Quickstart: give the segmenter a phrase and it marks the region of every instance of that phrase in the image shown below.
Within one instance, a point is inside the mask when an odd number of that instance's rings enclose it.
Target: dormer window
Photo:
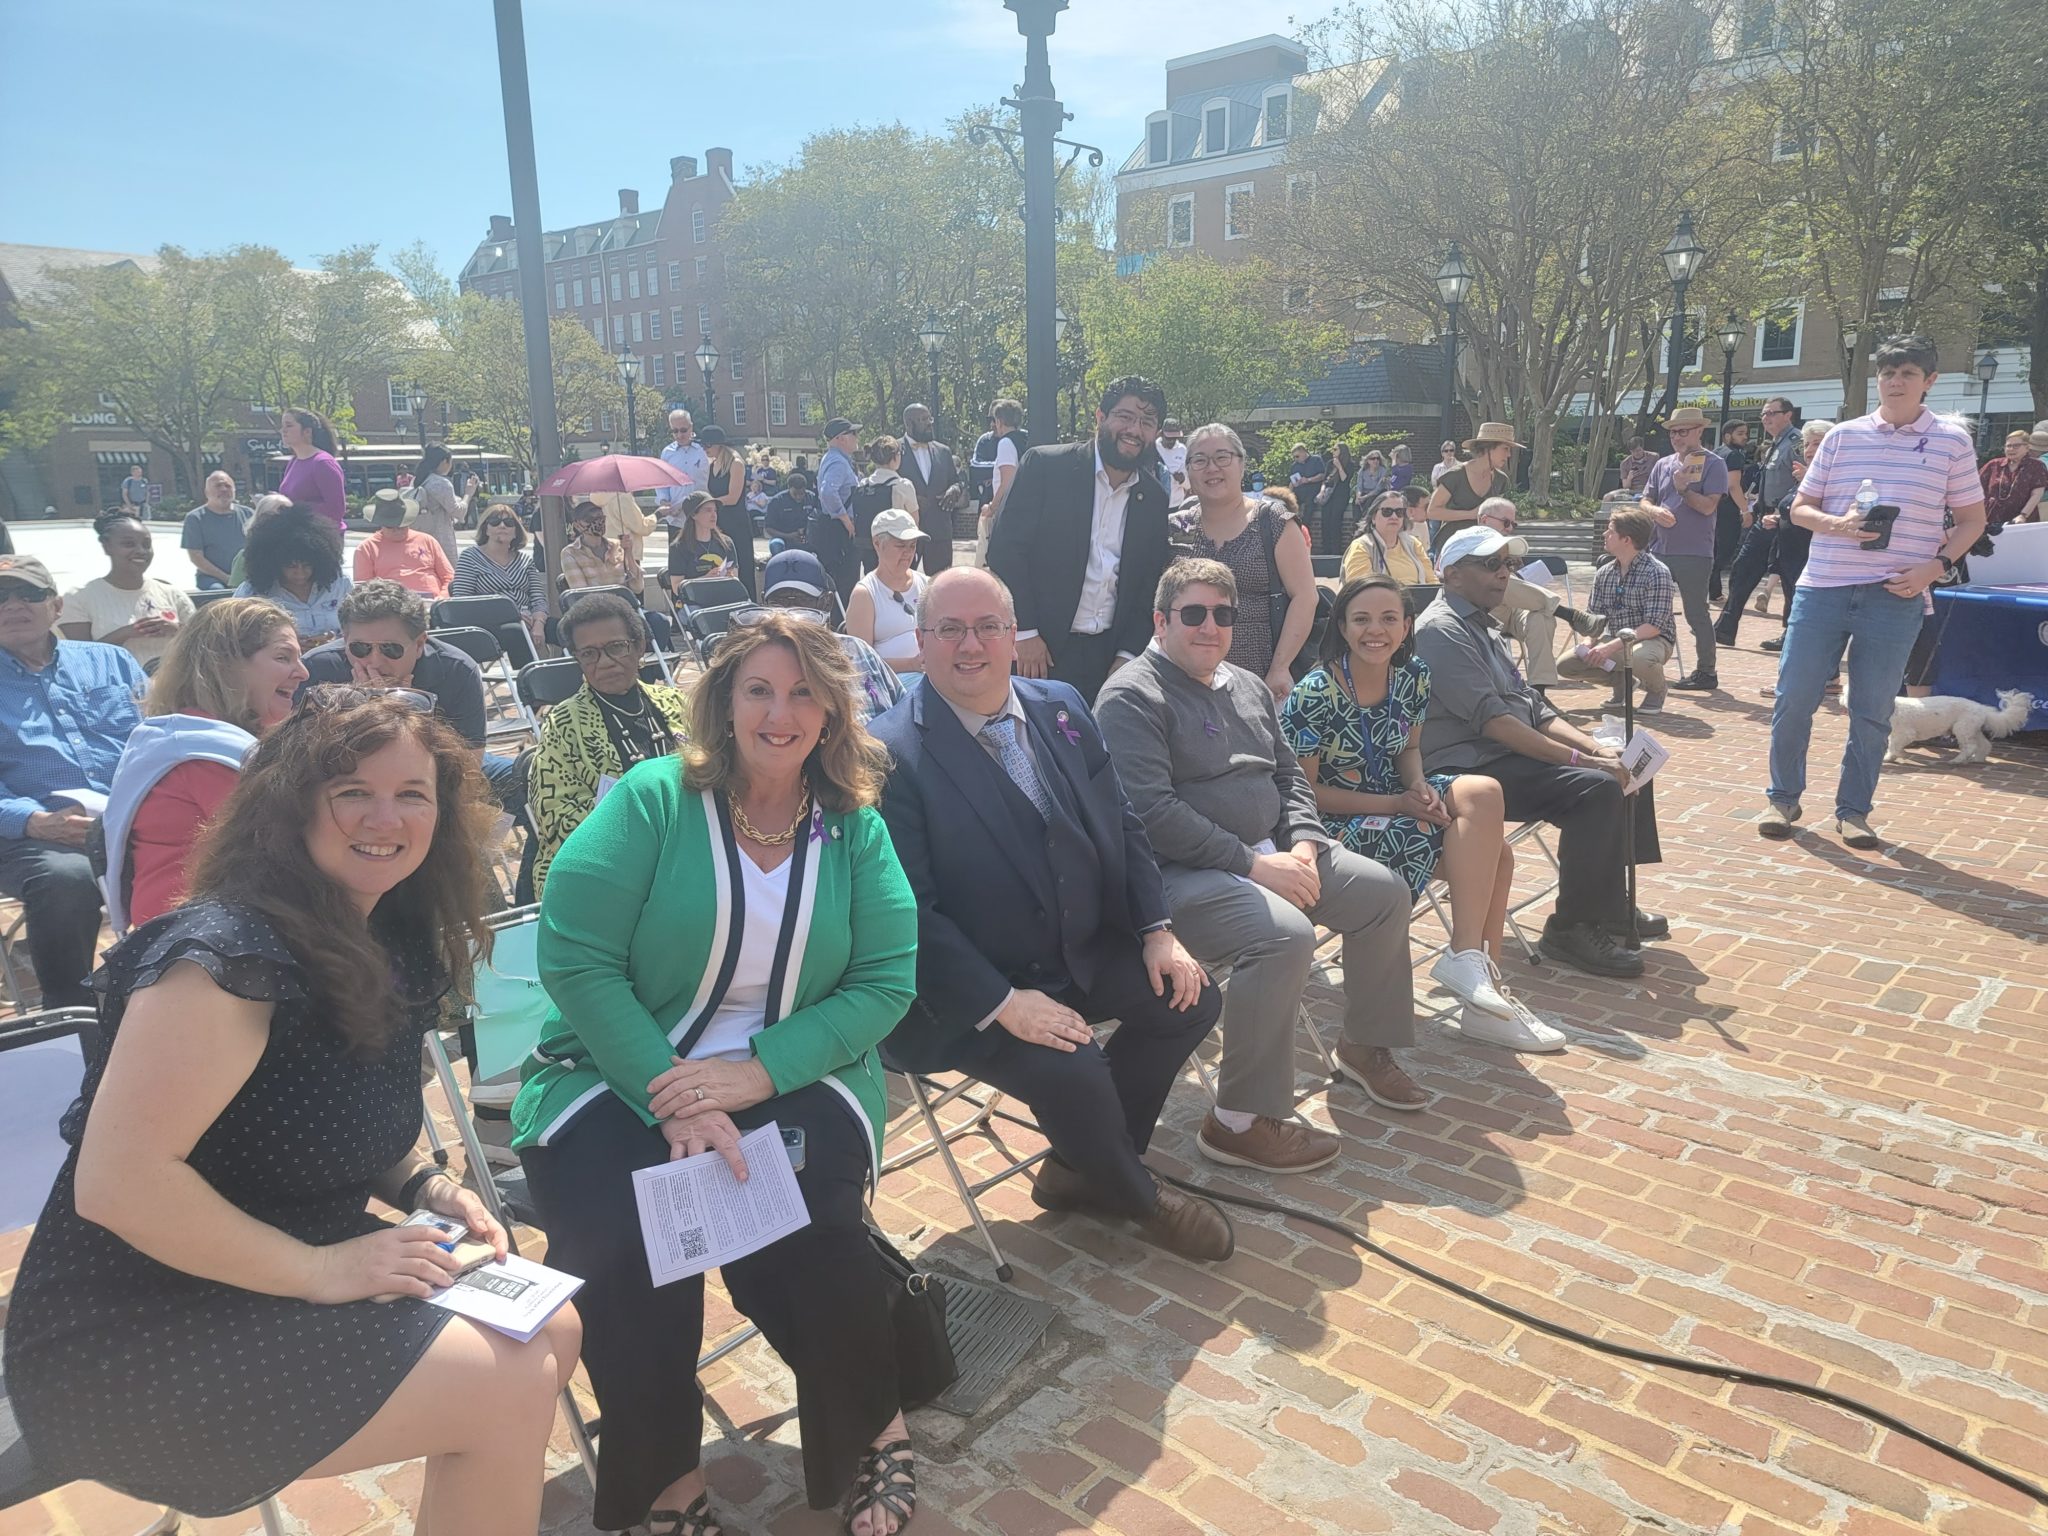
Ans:
[[[1205,155],[1221,154],[1227,150],[1229,142],[1229,115],[1227,102],[1218,102],[1204,107],[1201,152]]]
[[[1170,160],[1170,119],[1165,113],[1151,115],[1147,123],[1147,163],[1153,165],[1164,165]]]
[[[1287,88],[1267,93],[1264,99],[1264,140],[1268,145],[1283,142],[1289,137],[1291,93]]]

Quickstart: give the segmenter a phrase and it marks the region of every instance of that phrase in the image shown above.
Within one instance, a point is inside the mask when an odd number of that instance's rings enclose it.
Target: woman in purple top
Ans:
[[[344,474],[334,455],[337,444],[331,428],[317,412],[287,408],[280,416],[279,436],[283,446],[295,456],[279,484],[279,492],[296,506],[309,508],[331,520],[346,534],[347,512]]]

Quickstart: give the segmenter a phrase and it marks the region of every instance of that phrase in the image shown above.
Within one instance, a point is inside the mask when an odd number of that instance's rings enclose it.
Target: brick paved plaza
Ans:
[[[1633,984],[1510,964],[1516,986],[1574,1039],[1554,1058],[1459,1048],[1429,1025],[1409,1065],[1438,1101],[1411,1117],[1379,1111],[1348,1085],[1310,1099],[1306,1112],[1346,1133],[1345,1156],[1313,1176],[1241,1184],[1333,1213],[1462,1282],[1588,1331],[1828,1384],[2038,1480],[2048,1447],[2048,1040],[2040,956],[2048,928],[2047,758],[2037,745],[1999,744],[1988,767],[1886,769],[1875,822],[1900,844],[1864,858],[1823,832],[1767,845],[1747,825],[1760,804],[1770,658],[1747,649],[1723,657],[1729,693],[1679,703],[1652,723],[1675,752],[1659,791],[1668,863],[1644,872],[1644,905],[1671,914],[1674,932]],[[2048,1512],[1868,1423],[1806,1401],[1630,1366],[1533,1334],[1368,1259],[1316,1228],[1240,1214],[1235,1259],[1197,1269],[1083,1218],[1038,1213],[1015,1181],[984,1200],[1022,1288],[1061,1307],[1040,1349],[971,1423],[932,1411],[913,1416],[924,1489],[915,1532],[1318,1533],[1673,1533],[2022,1536]],[[734,1531],[826,1532],[834,1520],[802,1511],[789,1379],[758,1340],[711,1370],[710,1480]],[[418,1465],[290,1489],[286,1528],[310,1536],[377,1536],[409,1530]],[[884,1179],[877,1215],[908,1247],[981,1280],[989,1266],[939,1168],[929,1159]],[[78,1485],[38,1505],[0,1515],[0,1536],[127,1536],[150,1511]],[[1154,1146],[1160,1165],[1210,1180],[1191,1143],[1204,1101],[1190,1073]],[[558,1434],[547,1529],[587,1532],[584,1474]],[[1844,715],[1831,704],[1816,734],[1811,812],[1826,811]],[[256,1530],[252,1517],[187,1523],[208,1534]],[[733,1326],[719,1305],[706,1338]]]

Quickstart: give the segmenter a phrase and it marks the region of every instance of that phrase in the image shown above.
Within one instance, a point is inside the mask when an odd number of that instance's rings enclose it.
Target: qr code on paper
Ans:
[[[708,1243],[702,1228],[689,1228],[679,1233],[684,1260],[695,1260],[704,1257],[708,1250]]]

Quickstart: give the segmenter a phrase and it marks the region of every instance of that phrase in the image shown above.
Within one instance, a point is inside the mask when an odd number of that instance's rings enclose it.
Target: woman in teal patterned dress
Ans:
[[[1419,735],[1430,692],[1428,667],[1409,650],[1414,615],[1401,584],[1379,574],[1348,582],[1337,596],[1319,664],[1296,684],[1282,710],[1282,728],[1312,787],[1327,831],[1353,851],[1372,858],[1405,878],[1417,898],[1440,868],[1450,891],[1453,953],[1480,948],[1497,967],[1514,863],[1505,839],[1502,791],[1496,781],[1476,774],[1424,775]]]

